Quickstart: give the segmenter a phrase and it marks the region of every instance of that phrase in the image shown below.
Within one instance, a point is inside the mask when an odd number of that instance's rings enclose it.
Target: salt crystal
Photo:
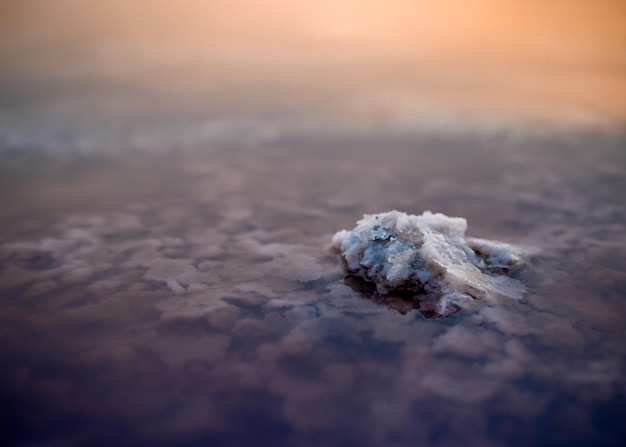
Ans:
[[[343,230],[336,233],[332,240],[332,249],[339,255],[347,273],[373,283],[378,294],[383,295],[394,292],[410,293],[411,297],[417,301],[421,312],[430,316],[445,316],[453,314],[468,302],[491,295],[504,295],[514,298],[520,298],[524,288],[519,282],[507,277],[497,277],[523,265],[521,248],[501,242],[465,237],[467,219],[426,211],[418,216],[395,211],[364,216],[352,231]]]

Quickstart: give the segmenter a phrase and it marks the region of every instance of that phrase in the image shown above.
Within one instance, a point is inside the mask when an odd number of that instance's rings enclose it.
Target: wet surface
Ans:
[[[317,1],[275,0],[251,1],[92,0],[4,0],[0,8],[0,444],[12,446],[391,446],[623,446],[626,415],[626,160],[625,3],[620,0],[409,2],[403,0]],[[528,288],[522,299],[482,298],[449,318],[426,319],[408,301],[374,295],[343,275],[337,258],[327,253],[332,235],[364,215],[395,209],[416,215],[428,210],[468,219],[468,236],[506,241],[533,252],[530,266],[512,275]]]
[[[110,157],[37,152],[3,155],[0,291],[3,438],[8,444],[91,445],[236,445],[262,443],[276,445],[550,445],[620,445],[625,433],[621,423],[626,413],[625,345],[626,233],[624,226],[624,139],[618,135],[579,135],[575,137],[425,137],[421,139],[285,139],[255,146],[209,146],[148,155],[139,153]],[[350,227],[361,214],[396,208],[414,213],[427,209],[468,218],[470,236],[499,239],[537,249],[532,266],[518,274],[529,290],[522,300],[482,299],[450,318],[427,320],[418,312],[363,298],[353,284],[346,284],[337,259],[326,252],[334,231]]]

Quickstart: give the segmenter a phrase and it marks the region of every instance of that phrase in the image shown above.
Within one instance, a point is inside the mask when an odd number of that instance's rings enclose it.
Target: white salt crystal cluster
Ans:
[[[412,292],[412,297],[418,301],[420,312],[434,316],[446,316],[455,313],[467,302],[494,294],[520,298],[524,290],[523,285],[517,281],[502,275],[522,265],[522,251],[519,247],[496,241],[465,237],[467,219],[426,211],[418,216],[395,211],[364,216],[352,231],[343,230],[336,233],[332,240],[332,248],[340,257],[348,274],[358,276],[375,284],[378,293],[385,294],[393,291]]]

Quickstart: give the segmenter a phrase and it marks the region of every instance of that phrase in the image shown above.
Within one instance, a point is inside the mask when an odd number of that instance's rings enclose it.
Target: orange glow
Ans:
[[[313,85],[320,89],[341,89],[344,84],[360,83],[368,94],[384,93],[406,98],[418,97],[431,102],[445,101],[455,108],[504,110],[516,114],[518,109],[530,114],[549,109],[556,115],[568,108],[626,123],[626,3],[622,0],[435,0],[316,0],[235,0],[138,0],[132,1],[110,0],[40,2],[32,0],[8,0],[0,8],[0,55],[5,61],[3,72],[48,76],[64,75],[140,77],[191,65],[197,78],[213,76],[216,66],[237,71],[242,63],[248,72],[256,72],[258,82],[265,85],[278,72],[287,72],[290,78]]]

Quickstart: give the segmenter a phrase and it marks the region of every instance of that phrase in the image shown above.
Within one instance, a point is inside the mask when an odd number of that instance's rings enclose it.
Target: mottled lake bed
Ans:
[[[162,133],[177,136],[167,149],[147,153],[134,147],[132,140],[120,138],[114,151],[6,150],[0,154],[0,365],[4,445],[127,445],[432,446],[621,445],[626,435],[626,318],[625,138],[620,132],[488,133],[427,133],[407,136],[346,134],[278,136],[252,142],[189,140],[187,130]],[[426,320],[418,311],[400,312],[388,303],[370,299],[347,284],[337,259],[326,250],[335,231],[352,227],[360,215],[394,209],[416,214],[426,210],[469,219],[469,236],[503,240],[533,249],[531,264],[515,275],[529,289],[522,300],[484,299],[447,318]]]

